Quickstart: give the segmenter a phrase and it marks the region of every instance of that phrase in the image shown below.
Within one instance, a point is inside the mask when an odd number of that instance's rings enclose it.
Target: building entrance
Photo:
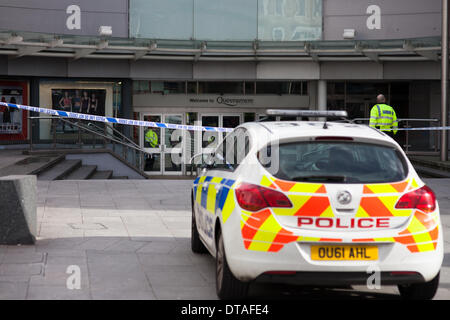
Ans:
[[[221,143],[226,135],[226,133],[215,132],[211,131],[186,131],[163,128],[141,128],[141,139],[140,144],[149,153],[144,162],[144,170],[147,174],[154,175],[181,175],[190,170],[189,160],[195,154],[213,152],[217,146]],[[195,123],[191,123],[193,112],[187,113],[172,113],[168,114],[158,113],[143,113],[141,119],[145,121],[166,123],[173,124],[184,124],[214,127],[234,128],[241,124],[243,120],[243,114],[239,113],[227,114],[200,114],[196,119]]]

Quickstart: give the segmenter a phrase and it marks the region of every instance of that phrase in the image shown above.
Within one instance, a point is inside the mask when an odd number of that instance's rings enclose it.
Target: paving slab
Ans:
[[[45,286],[37,285],[39,286],[30,285],[28,289],[27,298],[29,300],[91,300],[90,290],[86,289],[82,289],[78,290],[77,289],[71,290],[64,286]]]
[[[140,291],[152,291],[141,265],[135,253],[112,253],[96,251],[87,251],[90,285],[92,289],[99,290]]]
[[[22,300],[26,298],[28,287],[28,283],[24,282],[4,281],[0,281],[0,300]]]
[[[193,254],[190,249],[190,200],[189,196],[191,181],[165,180],[124,181],[106,180],[91,180],[87,181],[62,181],[38,182],[38,193],[41,199],[38,204],[40,231],[35,246],[0,246],[0,299],[145,299],[217,299],[215,291],[215,259],[207,254],[201,255]],[[399,299],[396,287],[384,287],[375,293],[358,286],[354,290],[332,289],[321,290],[274,286],[252,286],[250,293],[253,298],[296,299],[322,298],[333,299]],[[436,299],[450,299],[450,212],[449,201],[450,179],[427,179],[427,183],[434,189],[441,204],[442,220],[446,244],[444,261],[441,273],[441,283]],[[81,273],[81,290],[67,290],[66,281],[70,275],[66,272],[69,265],[79,265]],[[95,228],[98,223],[107,228]]]

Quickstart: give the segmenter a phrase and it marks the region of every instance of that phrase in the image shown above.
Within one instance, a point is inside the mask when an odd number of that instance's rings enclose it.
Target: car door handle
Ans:
[[[216,188],[216,194],[217,194],[221,191],[222,187],[222,185],[217,185]]]

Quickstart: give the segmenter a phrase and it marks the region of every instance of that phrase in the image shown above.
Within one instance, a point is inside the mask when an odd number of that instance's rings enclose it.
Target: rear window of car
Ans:
[[[258,156],[261,163],[271,174],[280,179],[292,181],[329,183],[351,183],[355,184],[378,183],[390,183],[404,180],[408,174],[406,161],[401,153],[396,148],[372,144],[349,142],[332,142],[319,141],[315,142],[300,142],[281,144],[277,146],[267,147],[260,151]]]

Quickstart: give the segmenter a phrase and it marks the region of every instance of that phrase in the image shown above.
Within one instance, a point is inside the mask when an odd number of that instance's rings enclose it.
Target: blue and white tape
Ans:
[[[210,127],[206,126],[199,126],[175,124],[155,122],[144,121],[127,119],[110,117],[101,116],[70,112],[37,107],[0,102],[0,105],[12,108],[48,114],[67,118],[100,122],[126,125],[143,127],[162,128],[183,130],[196,131],[228,132],[233,131],[233,128]]]
[[[67,118],[109,123],[143,127],[162,128],[195,131],[227,132],[233,131],[233,128],[212,127],[204,126],[197,126],[165,123],[144,121],[119,118],[101,116],[70,112],[44,108],[0,102],[0,105],[12,108],[48,114]],[[438,127],[428,127],[406,128],[398,128],[397,131],[431,131],[450,130],[450,126],[442,126]]]

